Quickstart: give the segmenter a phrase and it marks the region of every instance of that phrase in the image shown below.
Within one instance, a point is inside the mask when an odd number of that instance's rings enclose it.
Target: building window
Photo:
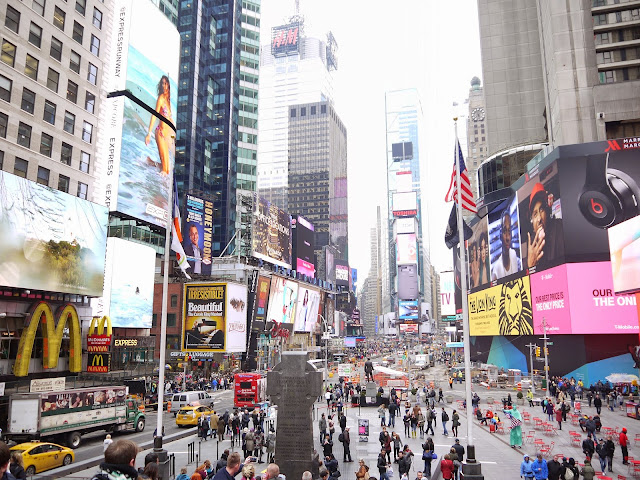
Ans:
[[[40,184],[48,186],[49,184],[50,170],[40,166],[38,168],[37,179],[37,183]]]
[[[67,93],[66,98],[74,103],[76,103],[77,102],[78,86],[77,84],[69,80],[68,82]]]
[[[95,109],[95,96],[92,92],[86,91],[85,102],[85,108],[88,112],[93,114]]]
[[[98,68],[94,65],[90,63],[88,65],[87,80],[94,85],[97,85],[97,80]]]
[[[311,106],[310,109],[310,115],[316,115],[316,113],[317,107],[315,106]]]
[[[4,151],[0,151],[0,170],[4,169],[3,168],[4,156]]]
[[[77,196],[78,197],[82,199],[87,199],[88,189],[88,185],[78,181]]]
[[[7,5],[5,21],[5,27],[6,27],[16,33],[20,32],[19,31],[20,16],[20,12],[11,6]]]
[[[71,165],[72,153],[73,147],[70,145],[66,143],[62,142],[61,154],[61,158],[60,159],[61,163],[68,165]]]
[[[12,84],[12,80],[0,74],[0,99],[10,103],[11,100]]]
[[[30,148],[31,137],[32,131],[32,127],[22,122],[19,122],[19,126],[17,139],[17,143],[23,147]]]
[[[75,115],[67,111],[65,113],[64,125],[63,130],[71,134],[75,133],[74,132],[75,124]]]
[[[85,121],[83,123],[82,137],[83,141],[88,142],[86,143],[91,143],[92,139],[92,137],[93,125]]]
[[[177,307],[178,295],[171,295],[170,299],[170,303],[171,307]]]
[[[79,170],[85,173],[89,173],[90,163],[90,154],[86,152],[82,151],[81,154]]]
[[[67,193],[69,192],[70,181],[69,177],[63,175],[59,175],[58,186],[58,190]]]
[[[84,27],[76,21],[74,21],[74,23],[72,35],[73,40],[74,40],[79,43],[82,44]]]
[[[4,114],[5,113],[0,113],[0,137],[2,138],[6,138],[8,121],[8,115]]]
[[[25,160],[21,158],[16,157],[15,159],[14,168],[14,174],[23,178],[26,178],[27,174],[28,166],[28,161]]]
[[[100,46],[100,39],[94,35],[91,35],[91,39],[90,50],[94,55],[99,56]]]
[[[53,138],[52,136],[44,133],[42,133],[41,138],[40,153],[50,158],[51,158],[52,154]]]
[[[54,37],[52,37],[51,42],[50,52],[50,56],[58,61],[61,61],[63,44],[61,41]]]
[[[22,100],[21,105],[21,109],[33,115],[34,111],[35,97],[35,93],[25,88],[23,88]]]
[[[64,31],[65,23],[65,12],[62,10],[57,6],[56,5],[54,12],[53,22],[54,26],[55,26],[61,30]]]
[[[167,316],[167,327],[175,327],[176,325],[176,314],[174,313],[168,313]]]
[[[15,61],[16,49],[15,45],[3,39],[2,49],[2,53],[0,59],[9,66],[14,67]]]
[[[295,118],[296,116],[296,111],[295,109],[291,109],[290,112],[290,116],[291,118]]]
[[[152,327],[156,327],[157,325],[157,315],[155,312],[152,316]]]
[[[101,29],[102,23],[102,12],[96,8],[94,6],[93,15],[93,21],[92,19],[93,24],[96,28]]]
[[[70,61],[69,68],[76,73],[80,74],[80,65],[81,59],[80,55],[76,52],[72,50],[70,54]]]
[[[306,116],[306,107],[302,107],[301,110],[301,115],[300,115],[301,117]]]
[[[47,87],[53,91],[57,93],[58,92],[59,82],[59,73],[51,68],[50,67],[48,71],[47,82]]]
[[[37,47],[40,48],[41,44],[42,32],[42,28],[35,24],[36,23],[31,22],[30,26],[29,41],[31,43]]]
[[[75,10],[79,13],[84,16],[86,11],[86,0],[76,0]]]
[[[32,9],[41,16],[44,16],[45,4],[45,0],[33,0],[32,3]]]
[[[37,80],[39,61],[35,58],[28,54],[26,56],[24,74],[33,80]]]
[[[321,105],[321,114],[326,114],[327,112],[326,105]]]

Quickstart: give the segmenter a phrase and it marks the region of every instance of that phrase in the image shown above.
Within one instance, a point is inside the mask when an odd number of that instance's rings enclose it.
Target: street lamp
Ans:
[[[319,314],[320,319],[321,317],[323,328],[323,334],[322,338],[324,341],[325,345],[324,368],[325,372],[324,373],[324,390],[326,393],[326,387],[328,375],[328,349],[329,331],[329,327],[327,322],[325,318],[322,314]]]

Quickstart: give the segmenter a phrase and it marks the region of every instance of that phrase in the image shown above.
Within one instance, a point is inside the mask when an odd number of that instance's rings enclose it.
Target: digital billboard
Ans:
[[[169,174],[175,159],[175,133],[171,127],[128,98],[121,96],[110,99],[106,116],[106,164],[105,203],[109,209],[158,226],[166,227],[170,209],[168,203],[169,191],[171,187]],[[129,0],[115,0],[114,11],[118,13],[117,29],[112,36],[111,52],[107,88],[108,92],[127,90],[138,99],[175,124],[177,109],[177,85],[179,65],[180,36],[175,26],[152,3]]]
[[[276,57],[285,56],[296,54],[299,52],[299,44],[300,38],[299,36],[300,30],[298,22],[275,27],[272,28],[271,49],[272,55]]]
[[[300,284],[298,291],[298,298],[295,313],[294,332],[312,332],[314,327],[317,322],[320,303],[320,294],[319,290],[308,288]]]
[[[400,334],[404,333],[417,334],[419,333],[419,324],[415,323],[407,324],[409,323],[401,323],[399,324]]]
[[[412,234],[399,234],[396,238],[396,245],[397,253],[396,262],[398,265],[407,264],[417,264],[417,242],[415,234],[411,233]]]
[[[184,285],[183,329],[181,350],[187,352],[191,351],[202,352],[242,352],[246,350],[247,298],[247,286],[231,283],[227,283],[205,282],[207,283],[188,283]]]
[[[104,301],[104,310],[103,314],[109,317],[113,327],[144,328],[151,328],[152,324],[156,251],[152,247],[110,236],[107,240],[107,246],[105,266]]]
[[[491,281],[489,243],[487,217],[481,219],[471,227],[473,233],[467,242],[467,259],[469,266],[468,272],[469,286],[471,290],[487,286]]]
[[[640,216],[637,216],[608,229],[608,233],[614,289],[616,293],[627,292],[634,292],[640,290],[640,240]]]
[[[349,285],[351,275],[350,272],[349,266],[347,262],[343,260],[335,259],[335,280],[337,286],[344,286],[348,287]]]
[[[454,273],[450,271],[440,273],[440,312],[443,320],[452,320],[449,318],[444,317],[453,317],[454,321],[456,312],[454,294]]]
[[[401,234],[415,234],[417,230],[417,222],[415,217],[403,217],[395,219],[394,224],[394,232],[396,235]]]
[[[267,314],[268,321],[280,323],[293,324],[295,319],[295,309],[297,300],[298,288],[298,283],[292,280],[278,276],[271,277],[271,290]]]
[[[279,208],[274,204],[254,194],[254,201],[252,227],[252,256],[286,268],[291,268],[292,260],[291,216],[285,211]]]
[[[184,213],[182,216],[184,224],[182,230],[184,238],[182,243],[186,257],[190,266],[187,270],[187,273],[211,275],[212,251],[212,230],[214,205],[211,200],[198,196],[186,194]]]
[[[103,291],[106,240],[107,236],[108,210],[104,207],[2,171],[0,171],[0,285],[14,287],[101,297]]]
[[[267,310],[270,290],[271,278],[260,275],[257,281],[257,286],[255,304],[255,315],[254,320],[259,321],[265,322],[267,319]]]
[[[508,281],[500,285],[488,288],[476,293],[469,294],[468,298],[470,333],[473,336],[498,335],[508,336],[515,335],[530,335],[534,334],[531,302],[530,281],[528,275],[524,277]]]
[[[419,304],[417,300],[400,300],[398,303],[398,318],[401,320],[418,320],[420,316],[420,309]]]
[[[314,236],[314,226],[308,220],[301,216],[297,216],[292,219],[293,249],[293,258],[295,258],[295,271],[313,278],[315,277],[315,260],[314,251],[315,247]]]
[[[522,270],[520,246],[519,221],[517,206],[517,200],[515,196],[510,200],[502,203],[505,203],[488,214],[488,219],[489,243],[492,280],[497,280],[517,273]]]
[[[413,189],[412,172],[410,171],[402,171],[400,172],[396,172],[395,179],[396,179],[395,190],[398,192],[409,192]]]
[[[394,217],[404,217],[417,215],[417,192],[413,191],[408,192],[394,192],[392,195],[392,211]]]
[[[417,264],[411,265],[398,265],[398,286],[397,290],[399,299],[406,300],[417,299],[419,296],[419,288]]]

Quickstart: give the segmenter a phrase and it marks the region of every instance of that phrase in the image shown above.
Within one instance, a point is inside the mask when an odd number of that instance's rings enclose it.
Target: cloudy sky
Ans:
[[[427,210],[432,264],[440,271],[451,268],[451,255],[443,240],[445,226],[451,206],[443,201],[452,171],[454,136],[453,116],[461,111],[453,107],[454,102],[461,104],[468,95],[471,77],[476,76],[482,78],[476,0],[431,1],[427,0],[396,0],[392,2],[369,2],[353,0],[299,0],[308,35],[324,38],[328,30],[332,31],[338,44],[338,69],[335,73],[335,107],[348,130],[349,254],[351,266],[358,269],[359,285],[368,274],[370,263],[370,228],[375,225],[377,204],[386,208],[385,137],[384,95],[386,91],[417,87],[422,96],[425,125],[423,142],[420,146],[423,208]],[[269,43],[271,27],[284,24],[295,9],[294,0],[263,0],[261,8],[262,45]],[[465,118],[459,122],[459,130],[465,130]]]

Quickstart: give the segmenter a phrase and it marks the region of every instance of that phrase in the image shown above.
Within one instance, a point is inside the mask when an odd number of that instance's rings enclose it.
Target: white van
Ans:
[[[171,409],[175,417],[178,410],[185,406],[192,405],[201,405],[209,407],[214,407],[214,400],[208,392],[200,391],[186,391],[188,392],[174,393],[171,399]]]

